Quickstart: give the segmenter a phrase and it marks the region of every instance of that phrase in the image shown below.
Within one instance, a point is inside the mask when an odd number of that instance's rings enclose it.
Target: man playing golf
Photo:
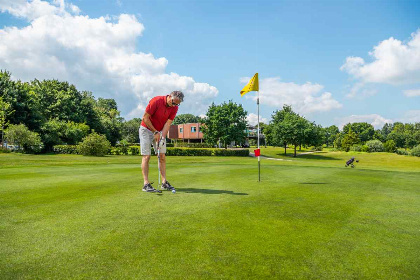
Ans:
[[[184,94],[180,91],[172,91],[169,95],[163,96],[157,96],[151,99],[145,111],[139,131],[139,135],[141,148],[142,162],[142,171],[144,182],[144,186],[142,190],[146,192],[158,192],[151,184],[148,177],[149,169],[149,163],[151,155],[151,147],[152,145],[156,154],[159,147],[160,154],[159,158],[160,170],[160,175],[162,178],[162,182],[161,189],[171,191],[176,189],[166,180],[166,159],[165,155],[166,151],[166,136],[173,121],[178,111],[178,107],[184,98]]]

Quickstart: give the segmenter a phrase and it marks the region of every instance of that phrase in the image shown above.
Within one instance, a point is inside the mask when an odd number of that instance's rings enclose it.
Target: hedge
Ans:
[[[249,156],[249,149],[223,149],[193,148],[179,148],[167,147],[166,155],[171,156],[236,156],[245,157]],[[130,146],[128,147],[113,147],[109,150],[108,154],[113,155],[140,155],[140,146]],[[53,147],[53,151],[58,154],[78,154],[77,145],[57,145]],[[154,151],[152,148],[151,151],[152,155],[155,155]]]
[[[56,145],[54,146],[53,147],[53,152],[57,154],[78,154],[78,152],[77,145]]]

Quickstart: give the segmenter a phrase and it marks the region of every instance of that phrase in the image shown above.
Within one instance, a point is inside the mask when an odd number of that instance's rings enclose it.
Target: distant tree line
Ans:
[[[10,134],[22,135],[22,130],[26,129],[39,137],[43,145],[42,151],[51,152],[53,145],[66,144],[76,144],[93,131],[106,136],[109,142],[114,146],[118,141],[139,142],[138,131],[141,120],[137,118],[126,121],[120,116],[115,99],[95,98],[90,91],[78,91],[74,85],[56,80],[48,80],[40,81],[36,79],[29,82],[13,81],[8,71],[0,71],[0,127],[3,141],[7,126]]]
[[[275,111],[269,124],[261,124],[268,145],[284,147],[286,154],[286,147],[290,144],[294,146],[294,153],[296,157],[296,148],[303,146],[312,146],[319,147],[323,145],[327,147],[332,146],[339,150],[347,151],[351,150],[360,151],[380,151],[395,152],[398,148],[411,149],[420,144],[420,123],[411,124],[398,122],[391,124],[386,123],[382,128],[375,130],[373,126],[365,122],[349,123],[345,125],[341,131],[334,125],[324,128],[309,121],[292,110],[291,106],[284,105],[283,109]],[[383,145],[383,148],[371,148],[379,146]]]

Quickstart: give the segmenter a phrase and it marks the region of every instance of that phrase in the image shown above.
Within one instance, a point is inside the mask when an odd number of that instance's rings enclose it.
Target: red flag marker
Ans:
[[[260,149],[256,149],[255,151],[254,149],[255,156],[260,156]]]

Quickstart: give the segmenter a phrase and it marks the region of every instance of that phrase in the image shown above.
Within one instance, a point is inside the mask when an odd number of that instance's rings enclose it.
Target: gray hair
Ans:
[[[184,94],[180,91],[174,91],[170,93],[170,97],[171,95],[173,98],[177,98],[181,101],[179,102],[183,102],[184,98]]]

